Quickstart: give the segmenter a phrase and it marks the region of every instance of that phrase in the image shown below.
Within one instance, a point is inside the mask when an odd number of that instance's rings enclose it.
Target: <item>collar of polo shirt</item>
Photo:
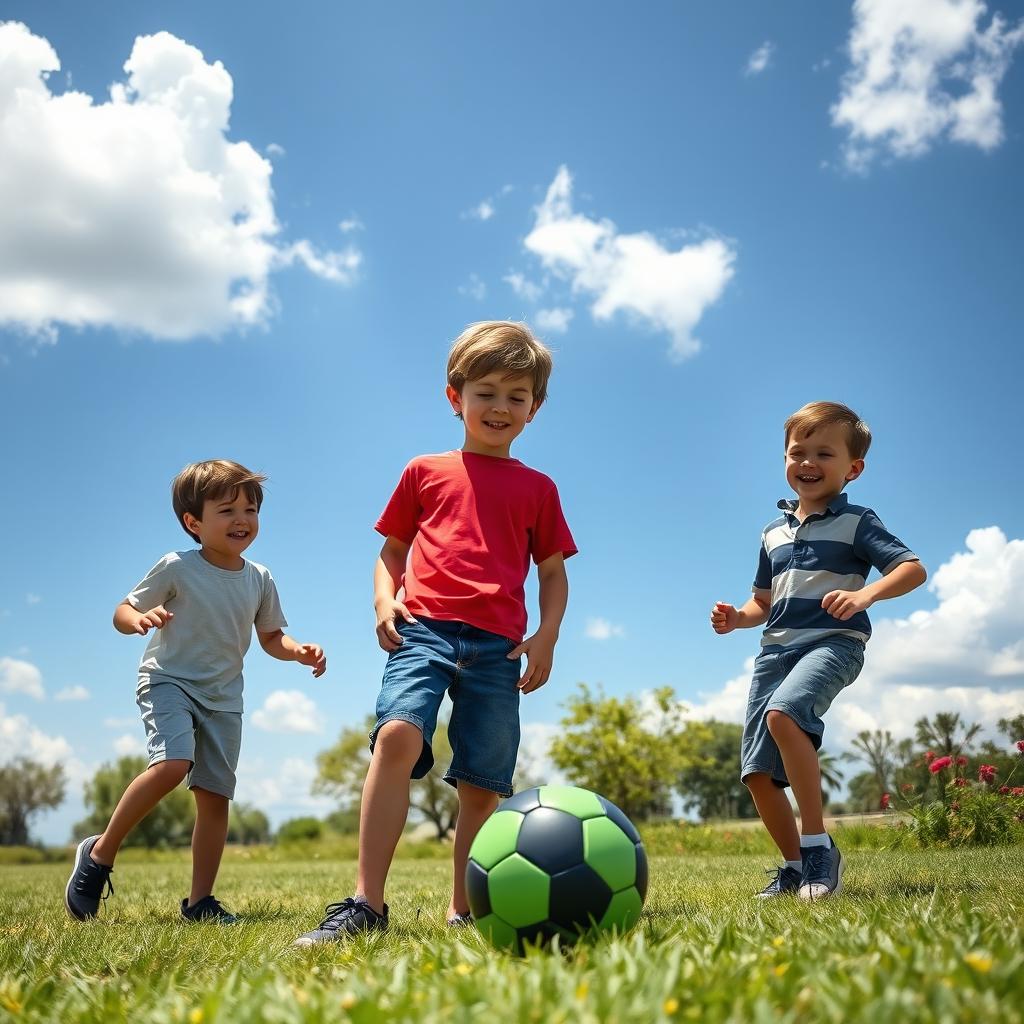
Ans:
[[[828,512],[833,514],[837,514],[848,505],[848,496],[844,493],[840,493],[830,500],[826,507]],[[800,502],[795,499],[780,499],[777,504],[778,509],[791,514],[794,514]]]

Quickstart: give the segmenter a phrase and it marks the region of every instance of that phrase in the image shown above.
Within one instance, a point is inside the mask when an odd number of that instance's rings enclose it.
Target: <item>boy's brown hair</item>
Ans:
[[[182,527],[192,540],[199,543],[199,538],[185,527],[184,515],[188,513],[201,520],[205,501],[226,497],[233,501],[240,488],[244,488],[246,497],[260,509],[263,498],[262,484],[267,479],[265,475],[254,473],[238,463],[228,460],[210,460],[185,466],[172,482],[172,502],[175,514]]]
[[[869,427],[854,411],[844,404],[824,401],[809,403],[790,416],[785,422],[785,445],[787,449],[792,436],[799,440],[805,439],[820,427],[836,424],[843,426],[849,451],[854,459],[863,459],[869,449],[872,438]]]
[[[449,354],[447,369],[447,379],[450,386],[460,392],[468,381],[477,380],[495,371],[502,371],[505,377],[530,376],[533,381],[533,400],[539,406],[546,399],[548,383],[552,368],[552,356],[550,350],[536,338],[526,324],[512,321],[485,321],[469,325],[455,341]]]

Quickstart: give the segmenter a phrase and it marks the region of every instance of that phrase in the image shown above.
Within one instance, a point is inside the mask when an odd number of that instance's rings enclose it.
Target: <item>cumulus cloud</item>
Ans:
[[[255,711],[251,717],[253,725],[261,729],[272,732],[299,733],[317,733],[321,731],[320,715],[314,701],[301,691],[293,690],[277,690],[268,695],[263,706]]]
[[[604,640],[624,635],[624,628],[615,624],[604,618],[596,617],[587,619],[584,631],[586,636],[591,639]]]
[[[566,776],[554,764],[550,756],[551,743],[561,732],[561,727],[553,723],[531,722],[523,722],[521,729],[521,738],[517,762],[517,788],[523,778],[534,784],[544,784],[559,785],[568,783]]]
[[[44,691],[41,672],[36,666],[29,662],[9,657],[0,657],[0,692],[13,693],[21,693],[39,700],[43,699]]]
[[[311,787],[317,773],[314,762],[297,757],[287,757],[280,763],[268,764],[261,758],[243,758],[238,769],[236,800],[251,803],[268,813],[275,825],[285,818],[296,813],[323,815],[336,807],[336,802],[329,797],[311,795]]]
[[[564,307],[543,308],[537,311],[534,318],[536,326],[540,331],[550,334],[561,334],[567,331],[574,314],[572,309]]]
[[[55,694],[54,699],[57,701],[81,701],[90,699],[90,694],[86,687],[79,685],[66,687]]]
[[[111,741],[114,750],[117,755],[122,757],[127,756],[140,755],[146,752],[146,746],[142,740],[138,735],[125,733]]]
[[[943,137],[990,151],[1003,141],[1002,108],[997,92],[1017,46],[1024,42],[1024,20],[1011,27],[997,12],[983,28],[988,9],[982,0],[856,0],[848,45],[851,67],[843,78],[841,96],[831,109],[832,123],[848,132],[844,155],[848,168],[864,171],[875,157],[884,153],[898,157],[918,157]]]
[[[42,732],[23,714],[7,715],[4,706],[0,703],[0,763],[23,756],[47,765],[52,765],[58,762],[67,763],[72,761],[72,748],[64,736],[52,736]]]
[[[774,44],[770,41],[766,41],[750,55],[745,68],[745,74],[748,76],[759,74],[766,70],[770,64],[774,51]]]
[[[543,293],[543,287],[539,284],[530,280],[522,273],[513,270],[502,279],[508,283],[516,295],[532,303],[537,301]]]
[[[278,244],[280,228],[274,211],[270,161],[248,142],[227,139],[233,80],[219,60],[209,64],[199,50],[165,31],[137,38],[125,67],[126,79],[111,85],[109,99],[99,102],[81,91],[53,92],[48,81],[61,64],[51,44],[18,22],[0,24],[0,236],[0,323],[43,338],[56,339],[56,325],[110,327],[166,339],[182,339],[262,323],[274,309],[268,281],[270,273],[297,262],[330,282],[349,283],[359,263],[359,251],[319,252],[306,240]]]
[[[735,252],[726,241],[709,237],[674,251],[666,248],[650,233],[621,234],[609,219],[595,220],[572,210],[572,177],[567,167],[561,166],[536,212],[536,221],[524,244],[528,251],[537,256],[545,269],[570,283],[573,292],[593,296],[591,312],[597,321],[606,321],[621,312],[652,328],[669,334],[672,340],[670,354],[678,360],[695,354],[701,345],[692,332],[706,309],[720,297],[733,272]]]
[[[496,214],[498,201],[514,190],[514,186],[505,184],[496,195],[487,197],[467,210],[463,211],[462,215],[463,219],[471,219],[483,222],[490,220]]]
[[[980,722],[991,735],[999,718],[1020,714],[1024,704],[1024,608],[1016,598],[1024,584],[1024,539],[1009,539],[997,526],[972,530],[965,540],[965,550],[956,553],[933,573],[929,586],[938,599],[935,609],[915,611],[905,618],[880,618],[881,606],[874,606],[874,633],[868,645],[865,667],[857,681],[838,697],[827,718],[829,747],[842,749],[861,729],[887,729],[898,737],[912,735],[915,720],[942,711],[959,711],[966,720]],[[749,658],[742,674],[726,682],[720,690],[699,695],[698,701],[687,701],[694,717],[742,721],[753,663]]]
[[[337,228],[344,234],[346,234],[365,229],[365,225],[358,216],[353,215],[340,221]]]

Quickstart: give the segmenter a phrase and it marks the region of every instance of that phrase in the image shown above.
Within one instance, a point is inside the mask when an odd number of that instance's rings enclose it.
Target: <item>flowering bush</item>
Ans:
[[[929,770],[932,774],[936,774],[951,765],[953,761],[952,757],[947,756],[935,758],[929,760]]]

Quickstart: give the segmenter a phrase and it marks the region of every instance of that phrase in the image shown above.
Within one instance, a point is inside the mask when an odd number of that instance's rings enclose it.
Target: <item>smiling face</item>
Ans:
[[[483,377],[466,382],[460,391],[448,385],[447,395],[453,408],[463,418],[466,434],[464,451],[507,458],[512,442],[532,419],[538,407],[533,395],[533,380],[529,375],[508,377],[498,370]]]
[[[204,499],[201,519],[186,512],[183,518],[184,526],[200,540],[204,557],[213,564],[225,569],[240,569],[244,563],[242,552],[248,548],[258,534],[259,526],[259,511],[256,503],[243,487],[239,487],[234,494],[229,493],[216,498]]]
[[[846,484],[860,475],[864,467],[864,459],[854,459],[849,450],[846,430],[842,424],[824,424],[805,437],[790,437],[785,454],[785,466],[787,483],[798,496],[802,510],[806,512],[821,512],[831,499],[840,493]]]

